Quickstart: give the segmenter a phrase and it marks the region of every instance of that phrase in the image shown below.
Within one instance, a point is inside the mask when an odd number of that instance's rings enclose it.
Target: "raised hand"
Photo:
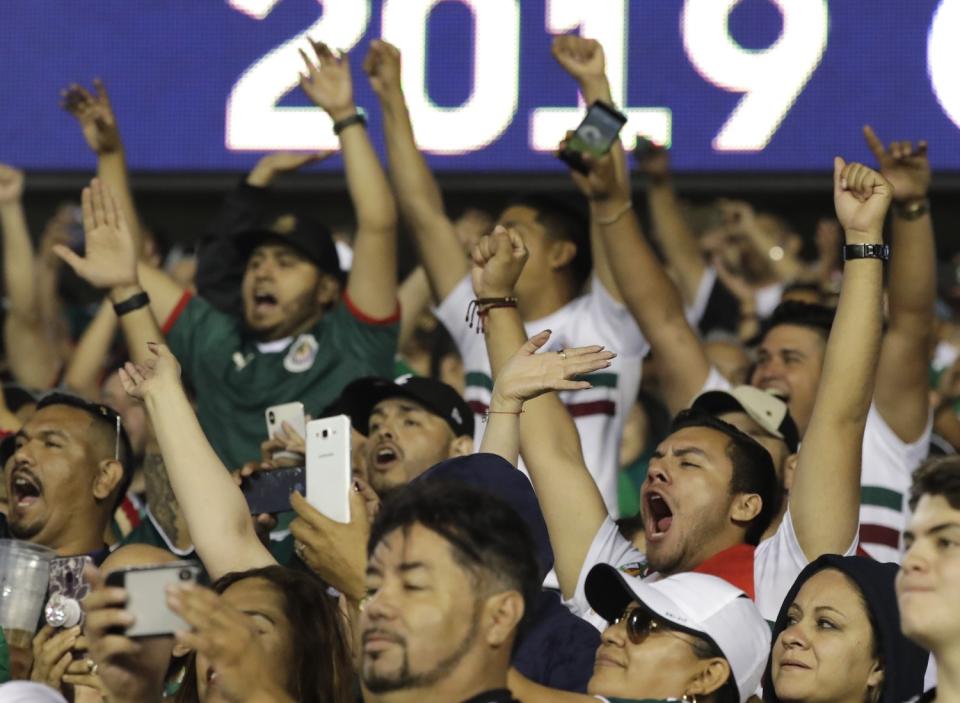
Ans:
[[[122,213],[110,189],[96,177],[82,193],[83,222],[85,233],[85,250],[83,258],[62,244],[54,244],[53,252],[64,261],[83,279],[98,288],[111,288],[137,284],[137,255],[135,242]]]
[[[603,49],[598,41],[581,37],[576,35],[562,35],[554,37],[551,47],[552,55],[565,71],[581,84],[591,81],[606,79],[605,72],[605,58]]]
[[[669,151],[664,147],[656,144],[650,143],[647,149],[634,149],[635,160],[637,171],[657,183],[667,180],[670,175],[670,162]],[[638,145],[642,138],[638,135]]]
[[[364,597],[365,589],[366,547],[370,532],[371,508],[375,510],[379,503],[377,496],[369,487],[356,481],[350,495],[350,523],[344,524],[329,519],[314,508],[296,491],[291,496],[291,506],[298,516],[290,524],[290,532],[295,537],[295,552],[318,576],[356,603]]]
[[[277,175],[297,170],[309,164],[327,159],[332,154],[328,152],[275,152],[261,158],[247,177],[247,182],[251,185],[259,187],[265,187],[270,184]]]
[[[306,73],[300,73],[300,85],[313,102],[327,112],[335,122],[350,116],[356,112],[353,96],[349,59],[346,53],[342,53],[337,57],[326,44],[310,41],[318,62],[314,63],[301,48],[300,52],[306,67]]]
[[[383,40],[377,39],[372,41],[368,52],[363,63],[363,69],[369,79],[371,86],[376,94],[381,97],[392,95],[398,95],[402,93],[401,80],[401,54],[395,46]]]
[[[5,164],[0,164],[0,206],[17,203],[21,200],[23,191],[24,177],[23,172]]]
[[[99,78],[93,81],[95,94],[91,94],[87,89],[76,83],[61,91],[61,106],[78,120],[89,148],[98,155],[116,152],[123,148],[111,103],[104,85]]]
[[[473,262],[472,277],[475,293],[480,297],[511,297],[528,256],[528,251],[519,234],[514,230],[498,225],[490,235],[481,238],[474,248],[471,256]]]
[[[893,197],[899,202],[906,202],[926,199],[931,180],[931,169],[927,153],[927,142],[922,140],[915,145],[909,141],[892,142],[885,147],[871,127],[867,124],[862,130],[869,148],[878,162],[880,174],[890,183],[893,189]]]
[[[546,330],[528,339],[516,354],[506,363],[497,376],[492,395],[491,409],[500,412],[519,412],[524,402],[550,391],[591,389],[591,384],[585,380],[572,380],[578,377],[608,367],[616,354],[599,346],[592,346],[568,349],[555,353],[535,353],[549,340],[551,332]]]
[[[866,166],[858,163],[847,164],[842,158],[836,157],[834,161],[834,198],[837,217],[846,234],[846,243],[876,243],[881,240],[884,219],[893,197],[893,187],[882,175]]]
[[[599,202],[613,200],[622,200],[626,202],[630,200],[629,193],[625,191],[626,185],[618,181],[616,170],[616,164],[611,151],[598,159],[587,153],[582,154],[582,159],[589,171],[585,174],[570,168],[571,176],[575,184],[588,200]],[[575,133],[569,130],[558,147],[558,151],[563,151]]]
[[[273,672],[266,670],[267,660],[259,639],[257,623],[252,617],[233,607],[212,590],[192,585],[171,587],[167,596],[167,605],[191,626],[192,630],[176,632],[177,642],[206,657],[217,676],[217,687],[228,701],[246,701],[252,693],[260,691],[263,684],[273,679]]]
[[[126,393],[132,397],[143,400],[152,393],[160,389],[180,386],[180,364],[167,346],[153,342],[148,342],[147,346],[152,355],[142,364],[135,364],[127,361],[118,372],[121,383]]]

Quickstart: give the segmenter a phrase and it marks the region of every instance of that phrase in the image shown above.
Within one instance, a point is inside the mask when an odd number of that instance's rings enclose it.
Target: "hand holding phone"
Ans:
[[[288,424],[302,439],[306,434],[306,417],[303,402],[292,402],[269,407],[265,412],[266,427],[268,438],[272,439],[284,432],[284,423]],[[297,454],[289,451],[276,451],[271,458],[277,461],[285,460],[289,461],[301,459]]]
[[[321,513],[332,520],[342,523],[350,523],[350,503],[349,498],[352,482],[351,451],[351,425],[349,416],[340,415],[311,421],[307,426],[306,449],[306,500]]]
[[[301,467],[259,470],[249,476],[244,478],[241,489],[246,499],[251,515],[274,514],[291,510],[290,501],[290,495],[295,491],[299,491],[302,495],[306,493],[305,468]]]
[[[124,588],[127,592],[126,611],[133,615],[134,622],[122,633],[131,638],[173,634],[178,631],[189,629],[189,625],[168,607],[166,590],[168,586],[179,584],[195,584],[201,581],[203,572],[202,567],[194,562],[182,561],[154,566],[130,567],[112,572],[106,576],[106,586]]]
[[[627,117],[611,106],[600,101],[596,101],[589,108],[583,120],[558,156],[574,170],[585,174],[589,170],[582,155],[587,154],[595,158],[601,157],[609,151],[626,121]]]

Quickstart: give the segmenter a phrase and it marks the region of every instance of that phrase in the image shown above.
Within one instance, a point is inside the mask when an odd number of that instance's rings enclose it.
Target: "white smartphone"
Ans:
[[[352,482],[351,455],[351,424],[348,415],[339,415],[310,421],[307,426],[306,443],[306,497],[308,502],[326,517],[341,523],[350,523],[350,494]]]
[[[172,634],[179,630],[189,630],[190,626],[167,607],[166,600],[166,587],[174,584],[196,583],[201,579],[202,567],[194,562],[181,561],[157,566],[131,567],[108,574],[106,581],[108,586],[125,588],[128,594],[128,600],[125,608],[135,616],[135,622],[123,633],[129,637],[140,637]]]
[[[306,418],[303,402],[293,402],[269,407],[265,412],[265,417],[268,437],[272,438],[282,430],[282,423],[287,422],[299,434],[301,438],[305,438],[306,432]],[[278,451],[273,454],[273,459],[297,459],[298,455],[287,451]]]

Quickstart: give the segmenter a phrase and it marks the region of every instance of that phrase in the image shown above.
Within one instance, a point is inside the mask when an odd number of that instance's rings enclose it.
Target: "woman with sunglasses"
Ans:
[[[825,555],[812,562],[800,573],[784,602],[773,629],[773,645],[764,681],[764,700],[768,703],[792,701],[827,703],[900,703],[922,694],[928,654],[902,635],[894,584],[898,568],[895,564],[877,562],[867,558]]]
[[[584,588],[591,607],[610,624],[603,633],[587,695],[562,692],[538,686],[512,671],[509,682],[514,697],[527,703],[573,703],[679,699],[709,703],[744,703],[758,689],[769,646],[769,628],[752,601],[737,588],[717,577],[695,573],[684,573],[649,582],[628,575],[608,565],[596,565],[588,574]]]

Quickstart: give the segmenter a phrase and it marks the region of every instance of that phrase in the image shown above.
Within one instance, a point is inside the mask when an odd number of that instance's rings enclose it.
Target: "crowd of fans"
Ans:
[[[157,241],[137,215],[121,135],[124,106],[112,106],[104,85],[67,87],[62,98],[99,165],[78,206],[60,207],[34,245],[22,209],[24,175],[0,164],[0,222],[6,305],[0,536],[47,547],[59,557],[88,557],[82,623],[39,626],[32,642],[0,642],[0,701],[366,701],[370,703],[690,700],[711,703],[960,701],[960,300],[955,284],[941,288],[928,195],[932,175],[925,142],[884,142],[865,126],[872,165],[832,160],[835,212],[817,225],[815,262],[800,258],[802,239],[782,218],[733,200],[693,206],[677,196],[666,150],[655,146],[628,155],[620,143],[571,174],[583,202],[528,195],[511,200],[494,216],[475,209],[453,220],[417,143],[402,91],[398,49],[375,40],[361,67],[320,43],[303,55],[302,90],[333,120],[357,227],[347,238],[305,214],[279,211],[271,201],[270,183],[320,157],[285,153],[266,155],[226,198],[195,251],[161,258]],[[337,522],[296,491],[286,513],[252,515],[243,490],[272,471],[303,464],[309,442],[290,424],[268,438],[264,411],[298,400],[309,417],[350,416],[350,522]],[[130,593],[109,577],[120,570],[185,561],[199,562],[210,583],[169,587],[164,605],[187,624],[176,633],[135,637]],[[585,100],[612,102],[600,44],[566,35],[554,39],[553,56],[576,81]],[[379,98],[386,149],[385,169],[353,100],[353,83],[364,75]],[[420,265],[399,281],[396,236],[401,220],[412,235]],[[72,294],[81,284],[97,289],[103,301],[92,314]],[[644,208],[632,188],[631,172],[642,174]]]

